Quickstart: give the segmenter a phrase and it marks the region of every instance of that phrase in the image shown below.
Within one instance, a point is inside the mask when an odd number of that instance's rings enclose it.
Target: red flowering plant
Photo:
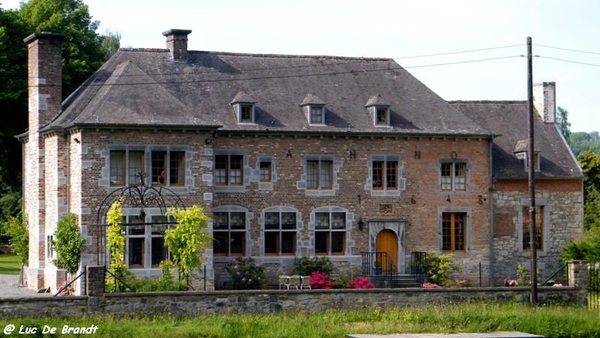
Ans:
[[[329,279],[329,275],[325,273],[318,271],[316,271],[311,274],[310,280],[310,284],[312,289],[330,289],[334,286],[333,285],[332,281]]]
[[[355,278],[349,283],[348,287],[352,289],[371,289],[375,287],[374,284],[371,283],[367,277],[360,277],[360,276]]]

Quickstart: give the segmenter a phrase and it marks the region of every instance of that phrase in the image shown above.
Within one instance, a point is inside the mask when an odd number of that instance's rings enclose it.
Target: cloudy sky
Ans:
[[[189,48],[195,50],[234,52],[367,57],[389,57],[395,60],[446,100],[527,100],[527,85],[526,38],[532,37],[534,59],[533,64],[534,82],[556,82],[558,105],[568,110],[572,131],[600,131],[600,115],[593,103],[600,87],[596,82],[600,75],[600,0],[517,0],[423,1],[395,0],[345,1],[313,0],[296,1],[286,0],[271,1],[185,0],[84,0],[93,18],[101,23],[98,33],[104,34],[108,30],[121,33],[121,47],[165,48],[165,39],[161,32],[173,28],[194,30],[189,37]],[[20,0],[0,0],[3,9],[18,8]]]

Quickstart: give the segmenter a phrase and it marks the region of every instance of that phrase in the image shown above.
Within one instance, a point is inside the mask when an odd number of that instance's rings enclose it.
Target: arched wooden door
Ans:
[[[398,237],[394,231],[386,229],[379,232],[376,237],[376,252],[384,252],[388,254],[382,256],[382,270],[387,272],[391,270],[392,272],[397,270],[398,256]]]

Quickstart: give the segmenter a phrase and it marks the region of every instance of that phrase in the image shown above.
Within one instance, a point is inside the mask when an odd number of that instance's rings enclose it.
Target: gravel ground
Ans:
[[[18,286],[19,275],[0,275],[0,298],[11,298],[34,297],[50,297],[54,295],[51,293],[37,293],[37,290],[30,289],[26,287],[22,287]]]

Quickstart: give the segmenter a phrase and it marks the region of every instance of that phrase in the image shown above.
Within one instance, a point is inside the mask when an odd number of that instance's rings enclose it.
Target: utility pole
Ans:
[[[529,121],[528,125],[529,133],[529,137],[528,168],[529,198],[530,202],[529,209],[529,228],[530,240],[531,262],[531,289],[530,302],[532,306],[536,306],[538,297],[537,282],[537,253],[536,228],[536,214],[535,191],[535,161],[534,132],[534,118],[533,95],[532,46],[532,41],[531,37],[527,37],[527,51],[528,73],[528,99]]]

